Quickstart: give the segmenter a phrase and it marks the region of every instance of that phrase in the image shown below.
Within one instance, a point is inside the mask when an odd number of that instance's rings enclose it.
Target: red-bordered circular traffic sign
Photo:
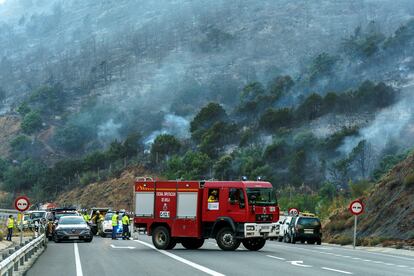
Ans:
[[[21,212],[23,212],[29,209],[30,207],[30,203],[29,199],[25,196],[20,196],[16,198],[14,203],[15,209]]]
[[[299,210],[296,208],[289,208],[288,213],[290,214],[288,215],[294,216],[298,216],[299,214]]]
[[[364,205],[362,201],[360,200],[355,200],[351,202],[349,206],[349,211],[354,215],[359,215],[363,213],[364,211]]]

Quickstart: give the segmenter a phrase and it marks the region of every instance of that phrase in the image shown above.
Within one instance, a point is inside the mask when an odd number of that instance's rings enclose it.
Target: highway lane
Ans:
[[[57,244],[50,242],[47,250],[38,260],[27,275],[88,275],[125,275],[125,273],[143,275],[244,275],[272,275],[276,274],[298,275],[414,275],[414,258],[410,257],[348,249],[336,246],[322,245],[322,246],[302,244],[293,245],[269,240],[266,245],[261,251],[255,252],[246,251],[242,245],[236,252],[224,252],[219,249],[214,240],[208,240],[200,250],[187,250],[179,245],[173,250],[165,251],[158,251],[153,248],[150,237],[140,236],[138,241],[134,240],[126,241],[95,237],[92,243],[77,243],[77,255],[75,243],[63,243]],[[80,256],[76,262],[76,255]]]

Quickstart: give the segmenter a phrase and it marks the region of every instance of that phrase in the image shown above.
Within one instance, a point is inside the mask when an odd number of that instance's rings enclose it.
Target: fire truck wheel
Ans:
[[[199,249],[204,243],[204,239],[189,238],[182,240],[182,242],[181,243],[184,248],[189,249]]]
[[[250,238],[242,241],[244,247],[249,250],[252,251],[257,251],[264,247],[266,240],[262,238]]]
[[[155,247],[162,250],[169,249],[170,244],[172,244],[171,241],[171,237],[169,231],[166,227],[162,226],[157,226],[153,231],[152,236],[152,240]]]
[[[236,239],[235,234],[232,230],[232,229],[228,227],[225,227],[218,231],[218,232],[216,236],[216,241],[218,245],[222,250],[227,251],[232,251],[236,250],[239,246],[241,242],[241,241]]]

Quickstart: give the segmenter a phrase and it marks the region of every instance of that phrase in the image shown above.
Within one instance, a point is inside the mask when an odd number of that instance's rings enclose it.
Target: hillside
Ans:
[[[133,210],[133,186],[135,178],[141,176],[145,176],[148,172],[140,166],[137,167],[131,167],[122,172],[119,178],[115,178],[105,181],[92,183],[82,188],[76,188],[70,191],[60,194],[56,201],[59,206],[79,206],[83,208],[102,207],[111,207],[117,209]]]
[[[361,198],[364,202],[366,206],[366,211],[364,215],[359,216],[358,231],[359,238],[363,240],[367,238],[381,240],[404,240],[413,242],[414,236],[414,153],[407,158],[392,169],[368,192]],[[353,217],[345,207],[331,215],[325,226],[326,239],[332,241],[345,242],[352,237]]]

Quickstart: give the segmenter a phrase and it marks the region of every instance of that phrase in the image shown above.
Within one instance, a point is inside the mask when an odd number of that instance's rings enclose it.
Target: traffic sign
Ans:
[[[288,215],[294,216],[298,216],[299,214],[299,210],[296,208],[289,208],[288,213],[290,214]]]
[[[363,201],[358,200],[353,200],[349,206],[349,210],[352,214],[357,216],[358,215],[362,214],[364,211],[364,206],[362,202]]]
[[[14,203],[15,209],[21,212],[23,212],[29,209],[30,205],[29,199],[25,196],[21,196],[16,198]]]

